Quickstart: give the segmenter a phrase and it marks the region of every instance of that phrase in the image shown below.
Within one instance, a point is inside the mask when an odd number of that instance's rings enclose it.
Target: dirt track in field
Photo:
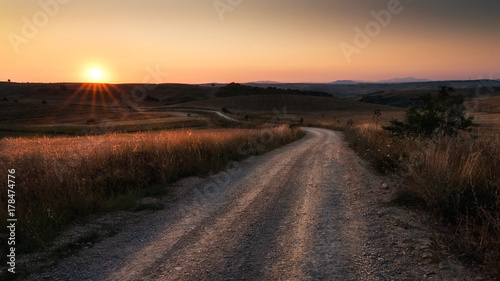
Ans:
[[[428,230],[419,217],[411,212],[381,205],[390,198],[390,191],[381,187],[384,179],[372,173],[365,163],[347,147],[340,133],[322,129],[306,128],[307,134],[303,139],[261,156],[253,157],[226,171],[208,178],[187,179],[177,183],[189,191],[165,210],[146,214],[132,225],[125,226],[119,233],[74,256],[62,260],[57,267],[47,272],[31,275],[30,279],[55,280],[329,280],[452,280],[470,280],[475,276],[454,260],[431,262],[426,254],[431,253]]]

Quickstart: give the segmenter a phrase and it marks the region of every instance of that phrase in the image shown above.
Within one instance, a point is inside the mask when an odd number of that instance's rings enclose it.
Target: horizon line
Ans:
[[[391,80],[404,79],[406,78],[393,78],[391,79],[387,79],[375,81],[352,80],[348,79],[338,80],[326,82],[309,82],[305,81],[297,82],[290,82],[268,81],[264,80],[260,81],[238,82],[234,81],[228,82],[207,82],[197,83],[175,82],[146,83],[136,82],[90,82],[86,81],[74,82],[66,82],[58,81],[60,82],[20,81],[0,81],[0,83],[25,84],[105,84],[124,85],[128,84],[143,85],[178,84],[191,85],[227,84],[235,83],[240,84],[249,84],[253,83],[266,84],[332,84],[346,82],[352,82],[352,84],[393,84],[416,83],[446,82],[481,81],[500,81],[500,78],[488,78],[466,79],[445,79],[441,80],[419,79],[414,79],[418,81],[387,82]]]

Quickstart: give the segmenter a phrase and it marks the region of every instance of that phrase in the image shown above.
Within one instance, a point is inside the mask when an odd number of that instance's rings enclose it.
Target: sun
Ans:
[[[89,78],[90,78],[92,82],[97,83],[102,82],[104,75],[101,69],[95,68],[91,69],[90,68],[88,75],[89,73]]]

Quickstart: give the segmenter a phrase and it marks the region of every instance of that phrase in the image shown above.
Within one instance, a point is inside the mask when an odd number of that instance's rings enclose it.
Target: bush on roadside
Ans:
[[[459,130],[466,130],[473,126],[473,116],[466,117],[465,106],[463,105],[464,97],[460,95],[456,95],[453,87],[441,86],[437,96],[433,96],[430,94],[424,95],[420,97],[422,103],[420,108],[410,107],[407,109],[405,119],[403,122],[395,120],[391,120],[391,125],[383,128],[397,135],[422,135],[426,136],[439,135],[456,135]]]

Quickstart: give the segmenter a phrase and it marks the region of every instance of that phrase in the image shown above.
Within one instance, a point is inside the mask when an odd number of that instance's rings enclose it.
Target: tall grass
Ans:
[[[457,138],[444,137],[430,143],[419,155],[420,162],[412,168],[412,181],[419,187],[418,192],[426,200],[428,205],[439,212],[446,220],[457,226],[463,243],[458,244],[462,250],[477,260],[482,261],[499,276],[498,265],[500,261],[500,134],[491,135],[486,133],[472,134],[463,133]]]
[[[231,160],[236,160],[280,146],[302,137],[304,133],[301,129],[291,129],[285,125],[280,127],[263,129],[225,129],[118,134],[86,137],[66,137],[29,139],[13,138],[0,140],[0,168],[5,172],[9,169],[16,169],[16,210],[18,221],[18,239],[25,240],[21,244],[34,246],[43,244],[60,229],[76,218],[108,209],[111,202],[121,195],[140,189],[171,182],[188,175],[197,175],[221,169]],[[0,208],[0,220],[5,221],[7,216],[6,208]],[[0,192],[0,202],[7,202],[7,192]]]
[[[380,129],[367,127],[363,128],[353,128],[344,130],[347,140],[361,155],[371,159],[374,166],[379,172],[399,172],[408,178],[408,184],[396,194],[395,201],[406,204],[423,204],[456,229],[458,240],[453,241],[455,248],[468,257],[481,262],[491,272],[499,276],[498,264],[500,264],[500,132],[493,132],[480,129],[470,133],[461,133],[456,137],[443,137],[431,140],[414,137],[395,137]]]

